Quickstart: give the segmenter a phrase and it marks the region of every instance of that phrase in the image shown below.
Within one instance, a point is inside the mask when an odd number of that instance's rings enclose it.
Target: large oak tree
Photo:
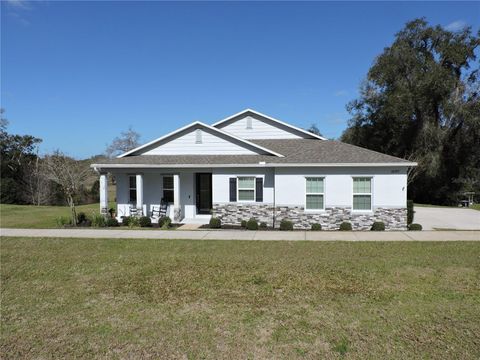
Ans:
[[[408,23],[396,36],[392,45],[386,48],[375,60],[360,88],[360,97],[346,106],[352,116],[342,137],[343,141],[393,155],[418,161],[419,165],[416,176],[409,189],[410,195],[416,201],[441,204],[457,202],[463,191],[475,191],[480,194],[480,104],[479,71],[477,53],[480,42],[480,32],[475,36],[469,26],[458,32],[447,31],[440,26],[431,26],[423,19],[417,19]]]

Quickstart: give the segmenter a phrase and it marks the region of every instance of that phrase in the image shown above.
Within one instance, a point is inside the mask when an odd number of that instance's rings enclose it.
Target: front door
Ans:
[[[212,173],[196,173],[196,202],[197,214],[210,214],[212,207]]]

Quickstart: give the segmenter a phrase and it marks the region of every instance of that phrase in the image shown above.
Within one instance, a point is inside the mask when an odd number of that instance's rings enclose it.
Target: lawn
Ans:
[[[0,204],[0,227],[9,228],[57,228],[56,219],[62,216],[66,217],[70,217],[70,208],[65,206],[46,206],[20,205]],[[77,213],[84,212],[88,215],[90,215],[94,212],[99,212],[99,203],[94,204],[82,205],[76,207]],[[113,202],[110,206],[114,206]]]
[[[477,358],[480,351],[480,244],[467,242],[428,243],[376,242],[349,243],[341,242],[300,242],[59,239],[1,238],[1,358],[230,358],[234,359],[263,358]]]

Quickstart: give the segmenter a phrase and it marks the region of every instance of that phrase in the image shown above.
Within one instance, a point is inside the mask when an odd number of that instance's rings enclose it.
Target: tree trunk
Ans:
[[[77,218],[75,206],[73,198],[70,194],[68,197],[68,203],[70,207],[72,219],[72,224],[73,226],[77,226]]]

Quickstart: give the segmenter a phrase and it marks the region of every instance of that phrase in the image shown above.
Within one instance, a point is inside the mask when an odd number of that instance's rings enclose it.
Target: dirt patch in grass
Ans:
[[[245,242],[213,241],[1,238],[1,358],[234,358],[365,358],[366,353],[371,358],[474,358],[479,354],[480,312],[480,244],[464,242],[441,243]]]

